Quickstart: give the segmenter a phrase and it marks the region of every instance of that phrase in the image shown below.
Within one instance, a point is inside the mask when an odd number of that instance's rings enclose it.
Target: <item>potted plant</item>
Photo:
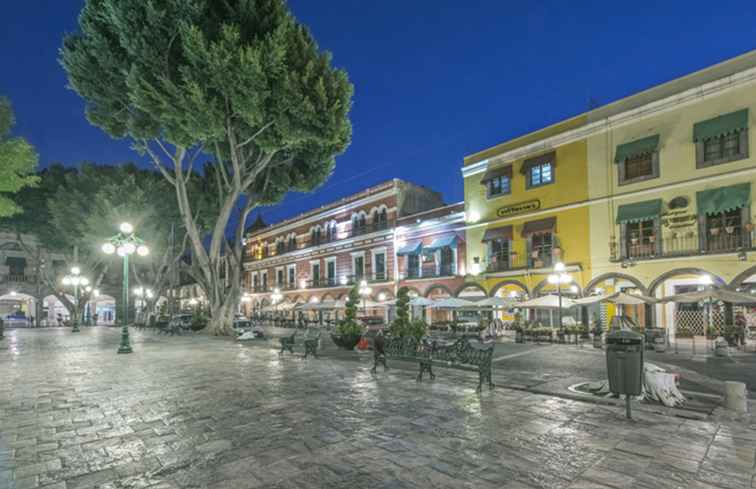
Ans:
[[[717,236],[719,233],[720,229],[717,227],[714,227],[710,228],[710,234],[713,236]]]
[[[656,240],[656,236],[653,234],[652,233],[649,237],[649,242],[651,243],[655,243]]]
[[[631,242],[634,246],[635,245],[637,244],[639,239],[637,234],[633,234],[631,237]]]
[[[725,226],[725,230],[727,234],[732,234],[734,231],[735,227],[731,225],[727,226]]]
[[[362,337],[364,330],[363,326],[357,319],[357,309],[360,298],[357,284],[350,291],[346,305],[345,318],[339,322],[335,330],[331,335],[332,340],[338,347],[348,350],[353,350]]]
[[[747,223],[743,226],[746,231],[750,233],[753,229],[753,224],[751,223]]]

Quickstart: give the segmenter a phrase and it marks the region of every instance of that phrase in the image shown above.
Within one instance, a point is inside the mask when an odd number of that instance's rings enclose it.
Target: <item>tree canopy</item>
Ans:
[[[87,0],[79,18],[80,32],[66,37],[60,56],[72,88],[84,98],[88,120],[115,138],[130,137],[139,151],[147,155],[174,188],[179,209],[192,246],[192,262],[200,272],[196,277],[208,298],[215,333],[228,333],[239,300],[242,244],[246,220],[252,208],[277,202],[289,191],[312,191],[332,174],[336,156],[345,150],[351,139],[350,111],[353,89],[344,70],[332,68],[331,55],[320,50],[307,28],[294,19],[283,0]],[[196,163],[205,161],[204,195],[209,194],[216,204],[208,241],[196,208],[198,189],[190,186]],[[230,248],[226,237],[229,221],[239,216]],[[232,278],[221,275],[230,261]]]
[[[32,146],[23,138],[9,136],[15,123],[14,114],[10,102],[7,98],[0,97],[0,217],[11,216],[20,212],[22,208],[8,194],[14,194],[26,187],[35,185],[38,179],[34,174],[38,161],[38,155]]]

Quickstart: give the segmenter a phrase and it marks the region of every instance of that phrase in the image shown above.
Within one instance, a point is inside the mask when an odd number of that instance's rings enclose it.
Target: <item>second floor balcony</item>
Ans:
[[[405,280],[410,280],[430,278],[435,278],[452,277],[456,275],[456,266],[451,263],[445,263],[437,265],[434,262],[420,267],[409,268],[402,273],[400,279]]]
[[[742,229],[726,229],[722,228],[714,233],[710,231],[707,235],[690,232],[684,235],[672,235],[659,239],[652,236],[647,236],[643,238],[632,237],[620,242],[611,244],[611,261],[618,262],[629,260],[647,260],[712,254],[735,253],[743,252],[754,249],[754,239],[753,232]]]

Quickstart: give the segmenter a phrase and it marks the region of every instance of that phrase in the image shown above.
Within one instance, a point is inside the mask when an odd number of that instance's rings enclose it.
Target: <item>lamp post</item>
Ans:
[[[557,286],[558,298],[558,317],[560,332],[563,328],[562,315],[562,284],[569,284],[572,280],[571,276],[565,273],[566,268],[564,264],[559,262],[554,265],[554,272],[556,273],[551,274],[547,277],[548,283]]]
[[[91,298],[95,299],[88,302],[89,308],[89,320],[88,318],[89,325],[92,325],[92,321],[96,315],[97,298],[99,297],[100,293],[99,289],[94,289],[90,286],[88,286],[84,289],[90,294],[90,300]],[[97,325],[95,320],[93,325]],[[94,312],[91,311],[94,307]]]
[[[367,280],[362,280],[360,284],[359,293],[363,298],[363,314],[367,317],[366,308],[366,302],[368,297],[372,292],[372,288],[368,286]]]
[[[136,252],[139,256],[147,256],[149,253],[149,249],[142,240],[135,236],[133,226],[125,221],[119,228],[119,233],[106,241],[102,246],[102,252],[110,255],[115,253],[123,258],[123,281],[122,285],[123,311],[121,341],[118,351],[119,354],[132,353],[132,351],[129,340],[128,323],[128,296],[129,288],[128,284],[129,260],[129,256]]]
[[[72,328],[72,333],[80,332],[79,325],[80,301],[79,290],[79,286],[88,286],[90,280],[85,277],[82,277],[80,267],[75,266],[70,269],[70,274],[63,277],[62,282],[63,286],[72,286],[74,289],[75,304],[74,305],[74,318]]]

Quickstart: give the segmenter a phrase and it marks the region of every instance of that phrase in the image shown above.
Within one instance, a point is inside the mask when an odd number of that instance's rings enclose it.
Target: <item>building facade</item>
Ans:
[[[619,291],[634,291],[659,298],[703,287],[705,276],[720,286],[749,290],[756,276],[751,195],[756,176],[756,160],[751,149],[756,141],[751,127],[756,107],[756,52],[750,53],[655,87],[466,158],[463,169],[467,224],[467,266],[480,272],[478,281],[491,296],[505,288],[538,296],[551,287],[543,278],[556,260],[563,261],[572,280],[568,290],[576,294]],[[700,313],[696,306],[665,305],[625,310],[642,323],[670,328],[672,334],[687,321],[701,329]]]
[[[351,287],[364,281],[370,284],[372,300],[387,300],[395,297],[397,272],[395,230],[398,219],[444,205],[439,193],[405,181],[394,179],[306,213],[250,233],[246,237],[244,264],[244,295],[242,308],[246,315],[251,315],[272,305],[274,291],[281,294],[280,304],[313,303],[343,299]]]

